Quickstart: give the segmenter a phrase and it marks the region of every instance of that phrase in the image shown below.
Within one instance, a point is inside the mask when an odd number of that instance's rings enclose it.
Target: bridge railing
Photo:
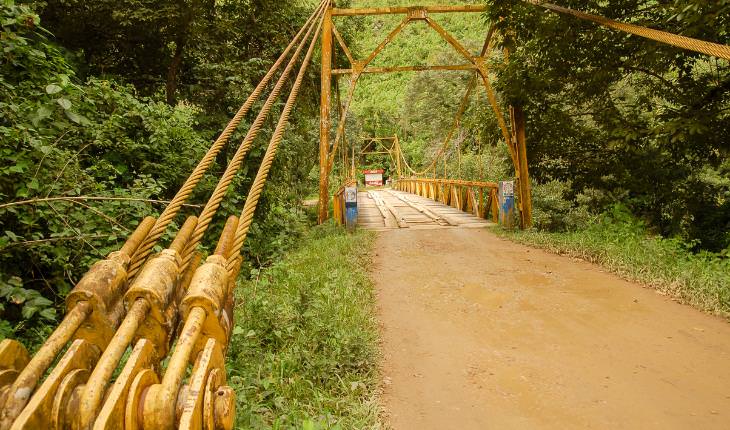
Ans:
[[[345,190],[346,186],[344,185],[337,190],[333,196],[333,218],[338,225],[345,225]]]
[[[494,222],[498,222],[499,213],[498,206],[498,184],[491,182],[470,181],[447,179],[421,178],[401,178],[395,184],[395,189],[411,193],[437,201],[465,212],[471,213],[478,217],[486,219],[490,217]]]

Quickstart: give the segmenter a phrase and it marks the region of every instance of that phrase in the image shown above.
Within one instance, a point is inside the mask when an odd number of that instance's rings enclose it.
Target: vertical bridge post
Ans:
[[[329,163],[330,113],[331,93],[332,49],[333,38],[332,23],[332,8],[330,7],[325,13],[322,32],[321,57],[321,93],[320,126],[320,144],[319,148],[320,162],[319,195],[319,202],[318,221],[320,225],[327,220],[329,216],[328,212],[329,198]]]
[[[513,124],[513,132],[516,143],[517,161],[518,165],[515,166],[518,174],[518,183],[520,204],[519,205],[520,209],[521,229],[529,229],[532,225],[532,209],[531,186],[529,174],[526,145],[526,122],[523,110],[520,106],[516,106],[511,109]]]

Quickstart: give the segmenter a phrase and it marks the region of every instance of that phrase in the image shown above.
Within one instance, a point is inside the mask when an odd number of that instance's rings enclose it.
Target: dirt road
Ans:
[[[384,401],[391,427],[398,429],[730,429],[730,325],[635,284],[628,283],[589,264],[511,243],[483,229],[402,230],[379,233],[373,275],[376,281],[383,345]]]

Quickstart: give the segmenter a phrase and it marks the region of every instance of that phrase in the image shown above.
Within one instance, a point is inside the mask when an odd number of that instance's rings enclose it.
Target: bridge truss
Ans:
[[[494,32],[493,28],[489,30],[481,53],[474,55],[460,42],[437,22],[431,15],[442,13],[477,13],[486,11],[486,6],[465,5],[461,6],[434,6],[346,9],[331,8],[325,15],[322,36],[321,105],[320,140],[320,174],[319,221],[324,222],[329,216],[329,177],[333,167],[336,152],[344,139],[346,122],[358,82],[364,74],[430,71],[471,71],[475,74],[468,87],[457,114],[457,125],[468,104],[469,98],[479,81],[484,87],[513,162],[520,197],[519,204],[522,226],[527,227],[531,226],[532,212],[531,193],[526,148],[525,119],[521,107],[509,107],[510,128],[490,82],[487,60]],[[445,64],[421,66],[374,67],[369,66],[401,32],[405,27],[414,22],[424,22],[454,49],[466,61],[461,64]],[[356,59],[337,28],[333,18],[358,16],[389,15],[403,15],[403,19],[365,59]],[[344,104],[340,112],[338,124],[333,141],[330,134],[331,120],[332,78],[341,75],[349,76],[349,84]],[[335,40],[351,65],[348,69],[332,69]],[[434,169],[439,157],[443,155],[451,139],[453,127],[437,156],[426,170],[414,173],[426,174]]]
[[[530,225],[530,187],[526,153],[525,116],[518,106],[509,108],[507,121],[490,84],[486,59],[494,31],[489,30],[481,55],[472,55],[432,18],[432,14],[484,12],[482,6],[433,6],[408,8],[334,9],[331,0],[322,0],[207,152],[160,216],[137,221],[136,229],[120,249],[94,264],[67,297],[65,317],[33,356],[17,341],[6,339],[0,342],[0,430],[40,429],[232,429],[235,415],[235,393],[227,384],[225,357],[232,332],[235,284],[243,260],[241,253],[257,206],[319,39],[322,44],[321,122],[320,127],[320,222],[327,218],[329,176],[338,146],[344,137],[345,122],[358,80],[363,74],[429,70],[464,70],[474,72],[473,85],[484,85],[515,167],[522,202],[523,226]],[[380,68],[370,67],[370,63],[407,25],[422,20],[463,56],[465,64]],[[240,215],[229,217],[220,236],[212,238],[208,230],[244,160],[286,84],[294,80]],[[495,184],[417,178],[404,181],[399,187],[476,213],[494,212]],[[178,216],[180,211],[244,118],[255,108],[259,110],[200,214],[187,217],[161,252],[153,252]],[[335,26],[332,17],[399,14],[405,18],[364,60],[355,60]],[[529,0],[538,7],[595,22],[600,25],[730,61],[730,47],[615,21],[537,1]],[[340,117],[334,140],[330,140],[330,107],[332,76],[350,76],[347,100]],[[350,62],[350,69],[332,69],[333,45],[335,38]],[[215,250],[204,260],[200,245],[205,236],[218,241]],[[264,104],[256,103],[273,82]]]

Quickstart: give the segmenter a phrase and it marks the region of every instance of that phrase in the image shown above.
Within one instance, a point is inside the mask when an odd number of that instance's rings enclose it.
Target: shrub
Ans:
[[[546,183],[533,186],[532,192],[533,202],[533,224],[536,229],[548,231],[570,231],[584,228],[593,217],[588,209],[590,200],[586,195],[580,195],[576,202],[569,200],[564,196],[570,191],[570,184],[565,182],[552,181]]]
[[[329,224],[315,228],[301,240],[301,246],[271,267],[255,273],[253,279],[242,283],[237,290],[236,324],[228,358],[230,382],[238,394],[237,424],[242,428],[260,429],[265,428],[372,428],[377,426],[378,407],[375,401],[376,373],[377,327],[375,322],[373,289],[365,270],[372,236],[366,232],[349,235]]]
[[[206,140],[195,131],[195,110],[187,106],[173,107],[137,97],[132,88],[109,81],[94,79],[79,83],[60,49],[47,39],[37,16],[26,6],[3,1],[0,5],[1,34],[0,42],[0,155],[6,161],[0,169],[0,273],[0,336],[24,337],[31,349],[39,337],[35,335],[46,324],[52,323],[65,295],[93,262],[117,248],[139,220],[158,209],[148,203],[124,201],[47,200],[48,197],[80,197],[84,196],[165,200],[172,195],[207,146]]]

